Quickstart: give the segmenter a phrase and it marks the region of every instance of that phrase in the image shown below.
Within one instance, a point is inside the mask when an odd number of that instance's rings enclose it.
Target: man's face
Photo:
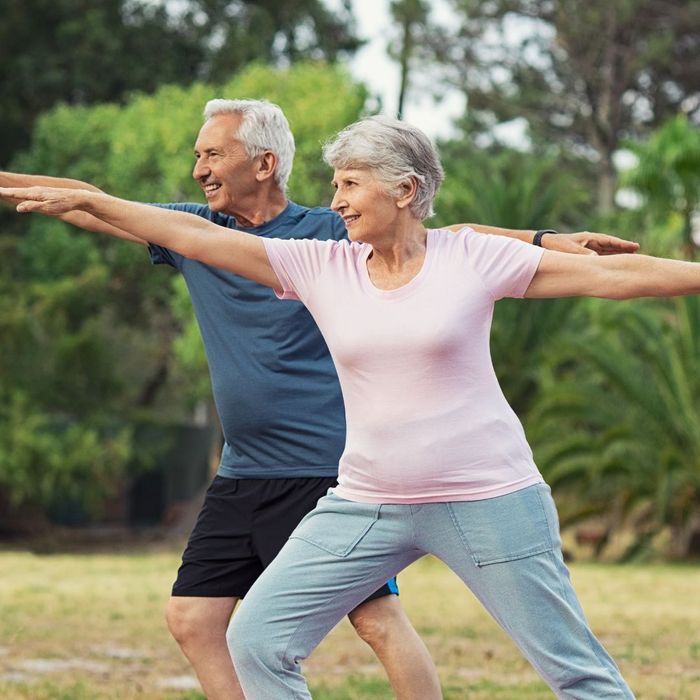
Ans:
[[[201,127],[194,149],[194,153],[196,161],[192,175],[200,184],[211,210],[234,215],[245,205],[246,199],[255,194],[261,185],[255,177],[259,158],[250,160],[243,145],[236,137],[241,121],[241,115],[232,113],[214,116]]]

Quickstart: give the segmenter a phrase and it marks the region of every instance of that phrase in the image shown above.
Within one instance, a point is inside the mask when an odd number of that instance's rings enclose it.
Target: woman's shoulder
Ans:
[[[476,232],[468,226],[457,229],[447,228],[441,228],[429,229],[429,234],[431,239],[431,243],[435,249],[444,251],[449,255],[457,255],[461,252],[465,252],[469,250],[470,244],[474,236],[479,236]]]
[[[291,238],[286,240],[277,239],[272,245],[280,246],[281,250],[287,249],[289,253],[304,257],[310,257],[331,262],[338,262],[354,260],[361,256],[366,248],[366,244],[344,240],[305,238]]]
[[[452,241],[467,238],[477,234],[470,226],[465,224],[465,225],[459,227],[455,226],[430,229],[435,237],[442,241]]]

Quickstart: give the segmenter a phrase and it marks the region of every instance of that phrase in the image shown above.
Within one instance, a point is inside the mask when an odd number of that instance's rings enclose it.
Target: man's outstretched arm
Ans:
[[[541,238],[541,246],[546,249],[575,254],[602,255],[633,253],[639,249],[638,243],[622,239],[611,235],[591,232],[577,232],[568,234],[558,233],[546,233]],[[457,224],[444,227],[454,231],[458,231],[467,226],[482,234],[499,235],[518,239],[531,244],[536,232],[532,230],[519,230],[507,229],[479,224],[469,223],[471,224]]]
[[[50,187],[85,190],[95,192],[103,192],[99,188],[88,183],[75,179],[7,172],[0,172],[0,187]],[[106,234],[144,245],[147,245],[146,241],[131,233],[111,225],[84,211],[71,211],[56,217],[70,224],[93,232]],[[17,204],[12,199],[0,196],[0,200],[12,204]]]

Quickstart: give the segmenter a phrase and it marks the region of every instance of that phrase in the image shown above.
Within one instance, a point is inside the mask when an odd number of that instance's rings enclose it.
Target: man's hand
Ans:
[[[635,253],[639,248],[639,243],[625,240],[611,235],[589,232],[577,232],[568,234],[546,234],[542,236],[541,243],[543,248],[567,253],[595,255],[608,255],[624,253]]]
[[[35,186],[26,188],[0,188],[0,197],[17,203],[16,210],[21,213],[29,213],[33,212],[58,217],[71,211],[83,209],[93,194],[89,190]]]
[[[541,246],[546,249],[573,254],[596,255],[607,255],[625,253],[635,253],[639,248],[639,244],[606,234],[587,232],[565,233],[545,233],[540,240]],[[443,227],[454,232],[458,232],[468,226],[478,233],[488,235],[498,235],[516,239],[531,244],[536,231],[509,229],[475,223],[447,225]]]

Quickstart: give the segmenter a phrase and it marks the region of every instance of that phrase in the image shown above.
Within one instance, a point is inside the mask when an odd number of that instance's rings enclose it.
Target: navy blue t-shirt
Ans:
[[[339,457],[345,444],[345,419],[342,398],[334,366],[324,340],[310,314],[300,302],[279,302],[271,289],[226,271],[191,260],[163,247],[151,245],[149,249],[153,263],[170,264],[183,274],[191,297],[207,355],[214,397],[222,426],[225,440],[218,475],[229,478],[270,478],[336,476]],[[306,208],[291,202],[280,215],[260,226],[249,228],[239,227],[233,217],[213,212],[206,205],[183,203],[157,205],[198,215],[224,227],[235,228],[265,237],[330,239],[339,240],[347,236],[341,217],[326,208]]]

